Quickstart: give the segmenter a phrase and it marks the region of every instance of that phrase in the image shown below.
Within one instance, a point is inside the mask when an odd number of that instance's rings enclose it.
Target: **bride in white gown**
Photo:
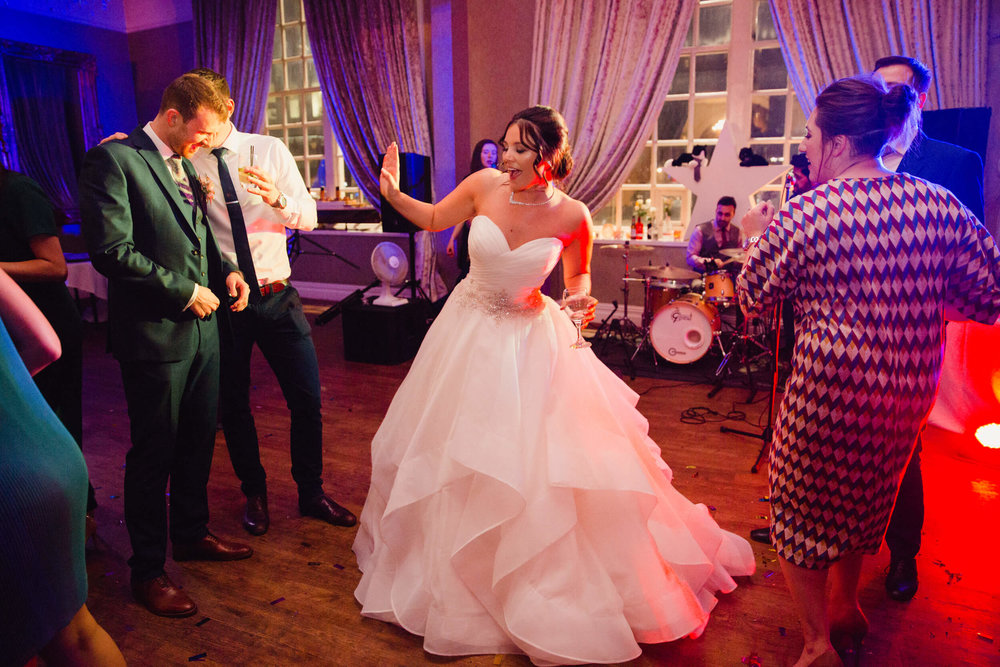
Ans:
[[[424,637],[424,650],[437,655],[520,653],[539,665],[624,662],[640,655],[639,643],[667,642],[703,631],[718,592],[736,588],[733,577],[754,572],[754,556],[747,541],[718,527],[704,505],[691,503],[671,486],[671,474],[635,405],[638,397],[587,349],[570,349],[576,332],[565,313],[538,289],[562,257],[566,286],[590,288],[591,219],[586,207],[552,187],[568,174],[571,163],[562,116],[548,107],[532,107],[514,116],[502,142],[503,171],[485,169],[471,175],[437,205],[415,201],[398,191],[398,155],[395,143],[388,149],[381,177],[381,192],[401,214],[425,229],[442,230],[472,217],[469,275],[457,287],[429,331],[372,444],[372,479],[354,548],[363,577],[355,593],[365,616],[391,622]]]

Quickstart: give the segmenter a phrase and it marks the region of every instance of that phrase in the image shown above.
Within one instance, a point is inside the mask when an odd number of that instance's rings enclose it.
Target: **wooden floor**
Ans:
[[[269,484],[272,527],[267,535],[253,539],[240,528],[242,500],[220,430],[209,489],[214,533],[252,543],[256,553],[252,559],[235,563],[167,563],[167,572],[200,604],[197,616],[175,621],[154,616],[131,599],[127,561],[130,551],[122,511],[123,463],[128,446],[128,419],[117,365],[105,352],[103,327],[88,325],[85,371],[85,452],[100,504],[98,540],[88,547],[89,606],[133,665],[171,665],[196,661],[220,665],[529,665],[523,656],[477,656],[447,659],[423,653],[421,639],[391,625],[361,617],[352,593],[360,577],[351,547],[356,531],[298,517],[288,458],[288,412],[270,370],[256,354],[252,397]],[[949,435],[932,430],[925,442],[924,466],[927,502],[924,548],[919,558],[920,590],[913,602],[899,603],[886,598],[883,587],[886,551],[868,560],[863,575],[862,601],[872,626],[861,661],[867,665],[1000,665],[1000,581],[996,567],[1000,513],[1000,470],[959,459],[950,453]],[[639,406],[675,475],[675,486],[692,500],[710,505],[719,524],[742,535],[765,522],[766,472],[749,473],[761,440],[719,432],[720,423],[760,431],[723,416],[738,411],[755,424],[763,417],[764,401],[745,406],[746,391],[729,388],[709,400],[707,386],[640,378],[629,384],[642,395]],[[738,590],[722,597],[702,638],[644,647],[643,655],[627,665],[791,665],[801,649],[801,635],[792,603],[771,548],[754,543],[758,573],[740,580]],[[324,405],[326,491],[360,515],[370,476],[369,443],[408,365],[381,366],[344,362],[340,320],[313,329],[321,365]],[[713,411],[703,423],[683,423],[681,413],[694,407]]]

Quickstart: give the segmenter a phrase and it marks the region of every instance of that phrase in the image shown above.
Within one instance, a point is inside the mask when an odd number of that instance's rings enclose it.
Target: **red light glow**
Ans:
[[[992,449],[1000,449],[1000,424],[993,423],[982,426],[977,429],[975,434],[978,441],[985,447]]]

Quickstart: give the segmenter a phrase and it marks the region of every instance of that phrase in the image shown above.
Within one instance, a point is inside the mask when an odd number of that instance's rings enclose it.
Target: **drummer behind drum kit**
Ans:
[[[747,336],[745,321],[741,330],[735,325],[724,327],[723,313],[730,320],[740,321],[736,314],[738,307],[732,275],[724,269],[701,274],[685,269],[666,266],[641,266],[633,270],[640,278],[631,277],[629,266],[629,252],[653,251],[652,246],[632,245],[626,243],[601,246],[608,250],[624,249],[625,273],[623,277],[625,310],[621,318],[612,321],[613,313],[602,324],[594,338],[601,342],[617,336],[624,344],[635,347],[628,361],[633,362],[643,348],[651,347],[654,364],[658,364],[656,354],[674,364],[689,364],[699,360],[707,354],[714,342],[724,357],[717,374],[721,373],[731,354],[738,348],[743,355],[751,346],[735,344]],[[628,295],[630,283],[641,283],[644,291],[641,326],[637,327],[628,317]],[[730,258],[724,264],[744,261],[745,252],[740,249],[725,249],[720,252]]]

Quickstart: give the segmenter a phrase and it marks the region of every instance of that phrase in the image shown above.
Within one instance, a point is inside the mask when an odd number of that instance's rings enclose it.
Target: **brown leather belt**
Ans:
[[[259,286],[259,290],[262,296],[265,297],[273,295],[278,293],[291,286],[288,280],[281,280],[261,285]]]

